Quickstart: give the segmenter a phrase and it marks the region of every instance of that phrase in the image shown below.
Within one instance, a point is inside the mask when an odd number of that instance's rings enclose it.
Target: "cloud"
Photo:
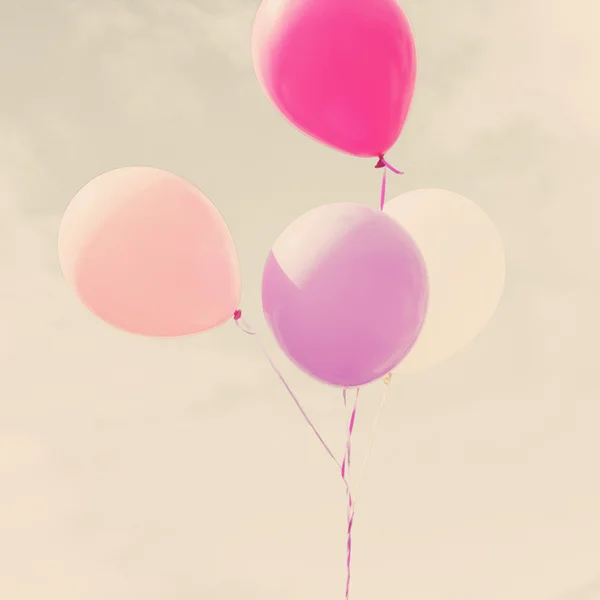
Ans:
[[[183,0],[166,4],[159,2],[97,3],[86,0],[75,3],[48,2],[41,14],[17,11],[10,22],[12,28],[3,41],[5,49],[0,59],[5,91],[0,99],[0,121],[4,133],[0,145],[0,154],[6,155],[5,170],[20,193],[18,211],[27,214],[58,215],[77,189],[98,173],[125,164],[155,164],[169,169],[175,155],[194,164],[193,152],[205,152],[204,148],[216,146],[206,131],[213,131],[214,111],[223,106],[222,96],[240,94],[237,90],[253,77],[247,59],[252,10],[249,4],[226,3],[217,10],[207,11],[208,3],[196,4]],[[24,30],[38,32],[30,37],[15,33]]]
[[[597,100],[597,87],[590,73],[600,57],[600,44],[594,25],[600,16],[600,9],[596,3],[565,4],[559,0],[548,0],[542,9],[538,3],[512,1],[508,3],[488,3],[488,16],[477,25],[469,15],[461,10],[462,20],[478,33],[478,38],[483,41],[477,51],[477,65],[468,76],[462,77],[459,91],[444,100],[444,109],[432,116],[431,128],[437,131],[440,142],[456,150],[459,144],[465,145],[483,132],[501,131],[515,120],[535,122],[545,135],[574,139],[589,137],[600,133],[600,104]]]
[[[600,596],[600,580],[595,580],[585,585],[572,589],[557,596],[554,600],[597,600]]]

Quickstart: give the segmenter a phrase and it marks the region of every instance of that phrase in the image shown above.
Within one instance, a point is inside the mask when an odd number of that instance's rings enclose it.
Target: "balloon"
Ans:
[[[350,203],[324,205],[306,213],[287,227],[277,240],[265,264],[262,285],[263,310],[268,324],[281,348],[293,362],[310,375],[328,384],[343,387],[361,386],[385,375],[395,367],[411,349],[420,331],[426,311],[428,290],[426,270],[420,252],[408,234],[389,217],[367,206]]]
[[[498,305],[504,289],[506,270],[505,254],[502,241],[490,218],[473,202],[455,193],[436,189],[420,189],[403,194],[387,203],[383,211],[405,228],[413,238],[423,254],[429,277],[430,301],[423,329],[414,347],[396,371],[400,373],[412,373],[420,371],[450,358],[476,337],[490,320]]]
[[[416,76],[416,52],[413,34],[407,18],[396,0],[263,0],[256,15],[252,35],[252,53],[255,70],[263,91],[288,121],[309,136],[329,146],[358,157],[382,157],[399,137],[408,114],[414,91]]]
[[[149,167],[127,167],[110,171],[95,178],[81,189],[68,206],[60,227],[58,245],[60,263],[66,280],[75,290],[83,304],[104,321],[130,333],[159,337],[172,337],[198,333],[216,327],[229,319],[237,308],[241,291],[240,272],[234,243],[222,216],[201,191],[185,180],[169,172]]]

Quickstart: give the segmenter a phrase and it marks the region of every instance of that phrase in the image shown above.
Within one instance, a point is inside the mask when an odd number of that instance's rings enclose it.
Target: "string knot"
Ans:
[[[377,164],[376,164],[374,168],[377,169],[384,168],[387,166],[384,157],[384,155],[379,155],[378,158],[379,159]]]
[[[234,321],[238,321],[241,319],[242,315],[242,311],[239,309],[237,309],[234,313],[233,317]]]

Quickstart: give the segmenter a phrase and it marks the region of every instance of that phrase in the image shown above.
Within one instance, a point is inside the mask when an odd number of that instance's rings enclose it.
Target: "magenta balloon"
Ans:
[[[416,76],[416,52],[414,38],[408,19],[396,0],[263,0],[257,12],[252,35],[252,51],[255,71],[265,93],[286,119],[299,129],[316,140],[342,151],[360,157],[374,157],[382,155],[396,142],[403,128],[413,98]]]
[[[275,243],[265,265],[262,284],[262,298],[265,317],[279,345],[292,361],[313,377],[329,384],[342,387],[360,386],[380,378],[395,368],[411,349],[422,327],[426,311],[428,292],[426,269],[420,252],[411,238],[397,223],[386,215],[367,206],[350,203],[324,205],[308,212],[288,226]]]

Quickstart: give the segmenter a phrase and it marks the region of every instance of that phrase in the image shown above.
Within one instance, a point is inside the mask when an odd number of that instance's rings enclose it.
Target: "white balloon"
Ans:
[[[393,218],[411,235],[421,251],[426,264],[429,278],[429,305],[423,328],[412,350],[397,368],[396,372],[405,374],[419,372],[450,358],[475,338],[484,328],[493,315],[499,303],[504,289],[506,273],[506,261],[503,243],[497,230],[487,214],[467,198],[455,193],[438,189],[419,189],[404,194],[387,202],[383,211]]]

